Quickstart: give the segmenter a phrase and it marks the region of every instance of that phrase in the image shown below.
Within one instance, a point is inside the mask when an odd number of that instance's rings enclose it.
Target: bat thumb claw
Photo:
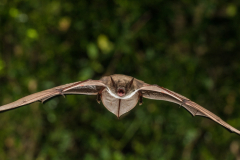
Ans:
[[[61,94],[65,99],[65,96],[62,92]]]
[[[45,101],[41,99],[41,100],[38,101],[43,104],[44,102]]]
[[[62,89],[56,89],[59,93],[61,95],[65,98],[65,94],[64,96],[63,91]]]

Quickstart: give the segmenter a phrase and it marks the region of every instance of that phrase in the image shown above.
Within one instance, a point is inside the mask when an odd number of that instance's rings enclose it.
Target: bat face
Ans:
[[[142,81],[126,75],[114,74],[116,75],[106,76],[103,77],[99,80],[89,80],[62,85],[57,87],[29,95],[11,103],[1,106],[0,107],[0,112],[12,109],[32,103],[38,101],[42,102],[42,103],[51,98],[58,95],[77,94],[93,95],[97,95],[97,100],[98,102],[102,101],[104,106],[111,112],[118,117],[129,111],[135,107],[137,103],[142,104],[142,99],[145,98],[158,100],[162,100],[172,102],[178,104],[186,109],[193,116],[199,116],[206,117],[218,123],[224,127],[231,132],[236,133],[240,135],[240,131],[233,127],[211,112],[196,103],[185,97],[177,93],[162,87],[156,85],[152,85],[145,83]]]
[[[113,76],[108,76],[103,78],[103,82],[105,79],[107,87],[107,92],[108,90],[109,94],[116,98],[121,99],[127,99],[133,96],[136,91],[136,86],[134,82],[134,78],[129,76],[121,75],[111,75]]]

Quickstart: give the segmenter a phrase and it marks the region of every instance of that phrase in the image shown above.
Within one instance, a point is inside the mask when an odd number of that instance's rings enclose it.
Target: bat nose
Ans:
[[[124,96],[125,94],[125,90],[123,89],[118,89],[118,92],[117,92],[120,97]]]

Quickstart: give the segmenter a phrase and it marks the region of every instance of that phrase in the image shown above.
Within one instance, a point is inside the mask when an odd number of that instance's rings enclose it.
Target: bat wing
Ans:
[[[107,87],[101,81],[95,80],[85,80],[87,81],[77,82],[76,82],[55,87],[51,89],[46,90],[29,95],[11,103],[1,106],[0,107],[0,112],[3,111],[16,108],[22,106],[38,101],[42,103],[51,98],[59,95],[72,94],[80,94],[93,95],[97,95],[99,91],[105,87]]]
[[[135,107],[138,102],[138,93],[135,93],[131,98],[127,99],[118,99],[114,97],[110,94],[108,92],[105,88],[102,92],[102,97],[101,97],[103,104],[108,110],[114,114],[119,118],[122,115],[126,113]]]
[[[182,106],[183,107],[194,116],[203,116],[209,118],[218,123],[224,127],[231,132],[236,132],[234,133],[240,134],[240,131],[231,126],[220,118],[208,110],[199,105],[185,97],[179,94],[164,88],[156,85],[147,85],[145,86],[140,88],[141,93],[142,91],[142,96],[145,98],[160,100],[168,101],[171,102],[176,103]]]

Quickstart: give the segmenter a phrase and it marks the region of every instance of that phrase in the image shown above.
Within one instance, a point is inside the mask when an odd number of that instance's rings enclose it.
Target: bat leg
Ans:
[[[103,88],[98,92],[97,97],[97,102],[100,104],[102,96],[102,91],[105,89]]]
[[[142,105],[143,101],[143,97],[141,92],[139,92],[139,105]]]

